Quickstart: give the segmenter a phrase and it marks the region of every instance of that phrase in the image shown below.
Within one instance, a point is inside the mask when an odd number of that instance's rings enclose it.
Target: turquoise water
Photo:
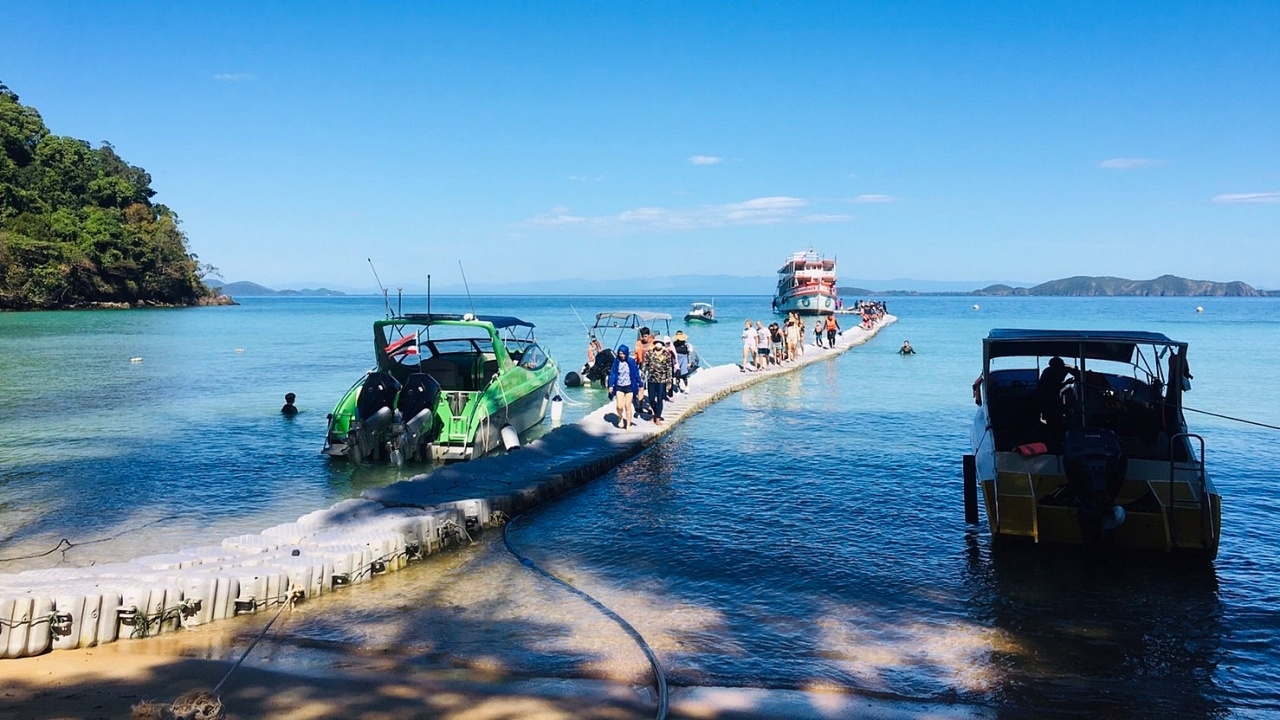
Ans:
[[[1277,430],[1190,412],[1187,420],[1206,438],[1209,469],[1224,498],[1224,537],[1212,568],[1178,569],[1156,557],[1091,565],[1068,553],[993,554],[985,530],[964,525],[959,470],[973,413],[970,385],[980,370],[981,339],[993,326],[1151,330],[1188,342],[1193,384],[1187,406],[1280,427],[1280,377],[1269,365],[1280,353],[1280,303],[1262,299],[1174,298],[1089,299],[928,297],[887,299],[899,322],[838,359],[754,386],[689,419],[638,459],[520,520],[512,537],[534,560],[606,597],[646,599],[628,620],[666,639],[657,651],[673,683],[781,688],[827,686],[886,696],[972,703],[1022,715],[1260,717],[1280,711],[1275,671],[1280,662],[1279,502],[1273,488],[1280,457]],[[332,465],[320,455],[327,411],[371,361],[370,323],[382,314],[381,298],[268,298],[222,309],[0,314],[0,411],[10,422],[0,453],[0,558],[37,555],[68,539],[75,548],[0,564],[0,571],[125,559],[256,531],[418,471]],[[582,362],[586,336],[578,320],[603,310],[649,309],[681,316],[693,298],[581,298],[475,298],[474,311],[520,315],[537,323],[539,336],[567,372]],[[742,320],[767,310],[767,298],[716,298],[720,325],[685,328],[704,356],[716,363],[736,361]],[[566,420],[605,401],[600,390],[567,389]],[[558,673],[562,660],[529,652],[511,661],[529,673]],[[286,391],[298,393],[301,414],[290,421],[277,413]],[[435,298],[434,311],[472,310],[463,298]],[[920,354],[902,359],[894,351],[908,338]],[[405,309],[425,310],[425,300],[414,297]]]

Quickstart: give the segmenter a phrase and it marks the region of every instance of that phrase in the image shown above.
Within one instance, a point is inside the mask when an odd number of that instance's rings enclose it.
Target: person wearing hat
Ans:
[[[675,351],[676,365],[674,383],[677,388],[683,387],[687,390],[688,378],[690,371],[690,347],[687,341],[687,337],[683,330],[679,330],[676,334],[671,347]]]
[[[670,349],[671,341],[670,336],[663,336],[654,341],[654,345],[645,355],[644,370],[647,381],[647,394],[653,421],[657,425],[663,424],[663,409],[669,386],[673,379],[674,356]]]

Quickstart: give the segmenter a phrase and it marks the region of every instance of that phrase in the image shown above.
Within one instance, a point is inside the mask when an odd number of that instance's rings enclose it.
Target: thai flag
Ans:
[[[418,337],[417,331],[411,335],[407,335],[388,344],[384,349],[385,353],[392,358],[396,357],[417,355],[419,351],[417,343]]]

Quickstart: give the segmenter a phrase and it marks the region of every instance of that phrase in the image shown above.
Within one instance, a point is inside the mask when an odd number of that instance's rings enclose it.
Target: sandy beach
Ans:
[[[0,661],[0,718],[128,718],[143,701],[167,706],[188,692],[213,690],[252,643],[251,653],[216,692],[227,718],[446,718],[454,720],[593,718],[620,720],[655,717],[657,701],[648,664],[641,650],[622,629],[593,609],[511,559],[495,531],[475,545],[434,557],[406,570],[284,610],[264,634],[276,610],[139,640],[124,640],[99,647]],[[883,700],[834,688],[795,690],[703,687],[674,677],[670,689],[670,718],[920,718],[982,715],[971,708]],[[570,577],[623,616],[652,618],[637,627],[664,662],[676,661],[684,649],[676,638],[683,625],[704,622],[696,608],[660,607],[665,600],[626,588],[612,588],[567,567],[550,567],[558,575]]]

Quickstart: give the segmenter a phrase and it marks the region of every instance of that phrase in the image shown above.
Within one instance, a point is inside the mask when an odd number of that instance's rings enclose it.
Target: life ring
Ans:
[[[810,300],[807,298],[805,298],[801,300],[801,304],[805,307],[809,307],[810,305]]]

